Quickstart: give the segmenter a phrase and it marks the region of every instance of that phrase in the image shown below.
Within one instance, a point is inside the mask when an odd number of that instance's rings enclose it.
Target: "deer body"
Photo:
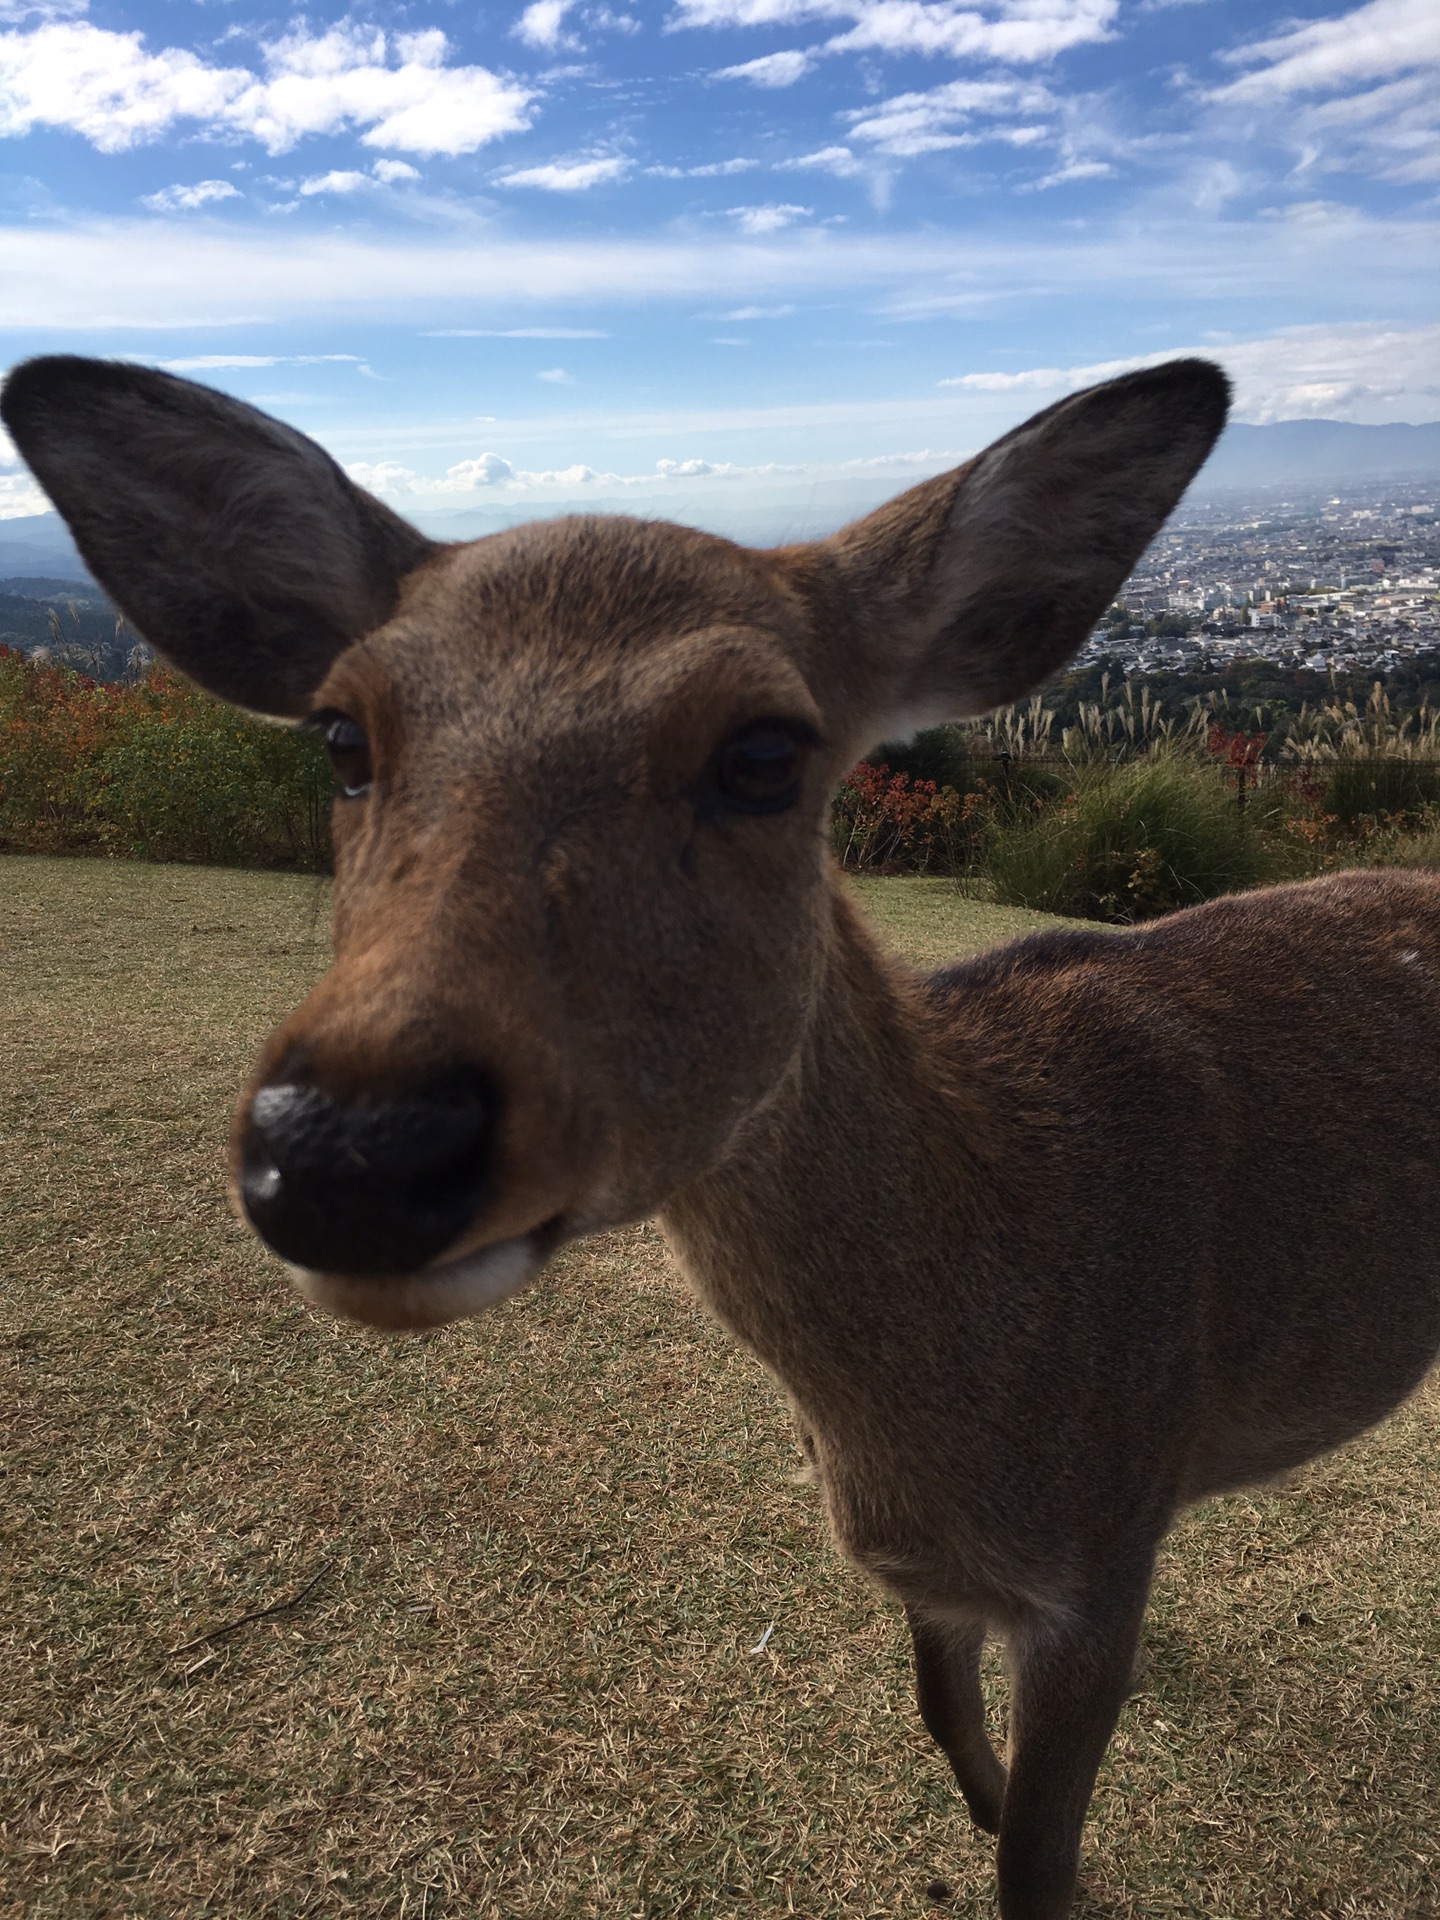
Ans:
[[[1415,1216],[1434,1189],[1440,1125],[1428,1101],[1375,1105],[1402,1060],[1424,1086],[1440,1069],[1440,876],[1359,872],[1206,904],[1134,932],[1047,932],[918,982],[884,960],[842,896],[836,899],[838,957],[792,1083],[755,1120],[718,1170],[671,1200],[660,1221],[699,1292],[786,1386],[825,1457],[843,1458],[860,1424],[876,1458],[908,1449],[907,1490],[935,1479],[930,1514],[991,1495],[988,1461],[1015,1447],[1016,1467],[994,1476],[1013,1529],[1015,1493],[1043,1539],[1096,1506],[1076,1474],[1101,1475],[1118,1508],[1160,1511],[1281,1474],[1373,1425],[1417,1385],[1440,1350],[1440,1257],[1417,1242]],[[1016,1405],[1044,1411],[1017,1432]],[[1244,953],[1243,972],[1223,966],[1225,952]]]
[[[1418,1383],[1440,1347],[1440,1264],[1428,1234],[1440,1150],[1440,877],[1351,875],[1211,904],[1132,933],[1053,932],[921,981],[883,958],[838,884],[824,843],[832,789],[866,745],[921,723],[980,711],[1044,681],[1079,645],[1211,446],[1225,415],[1225,382],[1205,363],[1180,362],[1077,395],[828,541],[761,554],[679,528],[584,518],[438,548],[353,486],[310,441],[234,402],[145,369],[58,358],[22,366],[7,384],[3,416],[99,576],[147,639],[225,698],[323,726],[338,776],[334,968],[268,1044],[236,1114],[236,1197],[315,1303],[385,1327],[438,1325],[534,1281],[558,1244],[655,1212],[696,1290],[786,1389],[840,1545],[904,1603],[914,1640],[919,1705],[979,1824],[996,1831],[1003,1920],[1061,1920],[1071,1907],[1085,1807],[1129,1679],[1157,1545],[1184,1502],[1280,1473],[1374,1424]],[[1006,1768],[987,1742],[977,1663],[987,1631],[1004,1638],[1012,1693]]]

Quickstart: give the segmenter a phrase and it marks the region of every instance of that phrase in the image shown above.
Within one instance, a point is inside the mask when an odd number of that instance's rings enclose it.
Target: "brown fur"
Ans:
[[[382,1110],[459,1062],[482,1068],[497,1114],[483,1199],[443,1258],[409,1276],[307,1275],[311,1297],[381,1325],[423,1324],[455,1312],[445,1277],[505,1257],[499,1291],[524,1283],[559,1242],[655,1212],[695,1289],[785,1388],[841,1547],[904,1601],[914,1637],[920,1707],[980,1823],[997,1831],[1004,1920],[1058,1920],[1070,1909],[1084,1808],[1130,1674],[1157,1543],[1184,1502],[1281,1472],[1375,1423],[1417,1384],[1440,1346],[1440,1265],[1426,1231],[1440,1143],[1427,1089],[1440,1075],[1440,878],[1355,874],[1220,902],[1128,934],[1050,933],[922,981],[885,960],[837,882],[824,843],[830,793],[859,750],[902,724],[979,709],[1043,680],[1078,644],[1207,451],[1224,413],[1219,377],[1192,362],[1079,395],[828,542],[764,554],[673,527],[592,518],[529,527],[463,548],[412,547],[347,495],[334,545],[322,533],[334,475],[231,403],[191,402],[162,376],[42,360],[11,381],[5,417],[116,597],[197,677],[270,710],[338,709],[369,734],[374,790],[338,804],[335,966],[268,1045],[236,1121],[243,1155],[256,1093],[302,1083],[351,1112]],[[204,607],[205,549],[234,481],[280,541],[292,501],[321,582],[344,573],[356,526],[384,525],[384,553],[330,598],[316,634],[349,624],[345,640],[276,667],[276,647],[296,628],[302,556],[225,548],[226,579],[254,576],[219,660],[190,615],[166,626],[166,607]],[[717,748],[762,721],[782,721],[809,742],[796,804],[754,817],[715,802]],[[985,1738],[977,1659],[987,1631],[1005,1639],[1012,1687],[1008,1777]],[[122,497],[98,494],[93,471],[114,438],[111,387],[142,479]],[[173,481],[175,418],[203,422]],[[158,575],[144,529],[157,513],[170,526]],[[1243,1260],[1220,1222],[1244,1219]]]

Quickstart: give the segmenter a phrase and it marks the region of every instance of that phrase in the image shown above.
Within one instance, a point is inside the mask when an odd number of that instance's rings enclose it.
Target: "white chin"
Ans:
[[[539,1272],[545,1258],[533,1234],[485,1247],[449,1263],[396,1279],[360,1279],[291,1267],[292,1282],[308,1303],[330,1313],[388,1330],[420,1329],[437,1326],[479,1313],[516,1293]]]

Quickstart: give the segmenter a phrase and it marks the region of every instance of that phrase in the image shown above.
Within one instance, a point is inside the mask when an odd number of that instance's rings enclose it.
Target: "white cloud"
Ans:
[[[518,170],[496,176],[497,184],[512,187],[530,187],[557,192],[585,191],[596,185],[623,180],[633,166],[633,160],[622,155],[577,162],[555,163]]]
[[[309,197],[321,194],[347,194],[379,185],[388,186],[421,178],[419,171],[405,162],[390,160],[377,161],[368,173],[354,170],[336,169],[301,181],[298,190],[300,195]]]
[[[1256,132],[1289,145],[1296,155],[1295,178],[1347,169],[1407,184],[1440,180],[1440,11],[1431,0],[1374,0],[1339,17],[1309,22],[1219,56],[1229,64],[1255,69],[1204,96],[1219,118],[1219,136],[1254,138]]]
[[[1235,384],[1234,419],[1259,424],[1306,417],[1371,418],[1390,407],[1412,406],[1421,395],[1440,401],[1440,325],[1403,329],[1356,325],[1338,327],[1319,325],[1292,327],[1260,340],[1195,347],[1175,346],[1153,354],[1069,368],[1034,368],[1021,371],[972,373],[942,380],[939,386],[991,395],[1018,390],[1061,393],[1074,390],[1193,351],[1222,362]]]
[[[53,227],[15,216],[0,228],[0,326],[114,333],[118,330],[333,323],[338,301],[347,321],[413,327],[581,320],[616,306],[651,305],[658,312],[841,299],[891,319],[954,312],[1017,312],[1022,301],[1047,311],[1083,299],[1184,302],[1199,327],[1228,312],[1233,326],[1259,302],[1303,314],[1319,288],[1361,288],[1371,310],[1403,327],[1431,315],[1430,264],[1440,250],[1440,221],[1433,217],[1339,217],[1319,227],[1266,220],[1201,220],[1179,203],[1164,218],[1092,220],[1083,229],[1055,222],[1039,247],[1030,227],[1005,223],[882,233],[796,227],[769,238],[713,230],[664,236],[514,239],[493,230],[384,235],[368,231],[295,233],[220,223],[156,223],[152,218],[71,220]]]
[[[764,89],[782,89],[793,85],[811,71],[815,63],[813,56],[808,52],[792,50],[778,52],[718,70],[714,77],[722,79],[741,79]]]
[[[562,32],[565,17],[573,8],[576,0],[536,0],[524,10],[511,32],[528,45],[546,51],[579,45],[577,41]]]
[[[793,304],[775,306],[748,305],[714,316],[723,321],[738,322],[782,318],[792,315],[797,310]]]
[[[12,474],[0,472],[0,520],[24,518],[47,512],[51,503],[40,487],[27,472]]]
[[[576,377],[561,366],[540,371],[537,376],[541,380],[551,384],[560,385],[577,385]]]
[[[736,207],[725,210],[742,232],[748,235],[761,236],[781,231],[801,220],[813,217],[814,208],[788,203],[768,204]]]
[[[1044,61],[1074,46],[1111,39],[1121,0],[922,0],[679,0],[670,29],[787,26],[823,19],[849,19],[849,29],[825,43],[825,52],[868,51],[895,54],[914,53],[962,58],[984,58],[1016,63]]]
[[[176,184],[142,197],[141,203],[153,211],[163,213],[196,209],[204,205],[223,200],[241,197],[239,191],[232,183],[219,180],[205,180],[191,185]]]
[[[1258,102],[1276,101],[1301,92],[1328,91],[1358,82],[1393,76],[1415,67],[1440,64],[1440,10],[1432,0],[1370,0],[1368,4],[1340,16],[1312,21],[1219,56],[1230,64],[1256,66],[1256,70],[1218,91],[1214,98]]]
[[[1072,182],[1081,180],[1110,178],[1114,176],[1116,170],[1110,163],[1095,161],[1076,161],[1048,173],[1033,183],[1035,190],[1041,191]]]
[[[21,136],[42,125],[78,132],[102,152],[118,152],[159,137],[183,120],[195,121],[207,134],[247,134],[276,154],[292,149],[303,137],[361,127],[364,145],[423,153],[467,154],[501,135],[528,126],[533,91],[502,80],[481,66],[446,68],[447,41],[439,29],[392,37],[344,23],[313,36],[303,24],[263,47],[265,77],[241,67],[212,67],[184,48],[145,52],[142,32],[120,33],[78,22],[47,24],[28,32],[0,33],[0,135]]]
[[[492,452],[486,452],[477,458],[460,462],[447,469],[447,480],[455,490],[468,490],[497,485],[515,478],[515,470],[511,462]]]
[[[50,501],[26,468],[7,433],[0,426],[0,520],[30,517],[50,510]]]
[[[667,24],[671,30],[686,28],[723,28],[790,25],[804,20],[827,17],[846,12],[845,7],[830,0],[678,0],[676,11]]]
[[[241,370],[289,365],[349,364],[366,373],[370,372],[368,365],[360,356],[340,353],[301,355],[251,355],[214,353],[165,360],[158,363],[164,370],[177,373],[231,369]]]
[[[877,0],[853,9],[857,21],[849,31],[827,42],[829,52],[872,51],[894,54],[913,53],[954,58],[987,58],[1011,63],[1044,61],[1075,46],[1112,39],[1111,29],[1119,11],[1119,0],[1047,0],[1028,5],[1022,0],[981,11],[975,7],[911,0]]]
[[[302,196],[312,196],[324,193],[347,194],[371,184],[370,176],[362,172],[347,170],[332,170],[324,174],[302,181],[298,190]]]
[[[503,329],[464,328],[427,330],[421,337],[438,338],[484,338],[552,340],[603,339],[612,337],[604,330],[538,326]]]
[[[669,165],[654,165],[644,169],[645,174],[650,177],[674,179],[728,177],[758,169],[762,163],[755,158],[737,157],[726,161],[707,163],[691,167],[684,167]]]
[[[1037,82],[1008,80],[953,81],[925,91],[898,95],[874,107],[850,112],[851,138],[869,142],[880,151],[900,158],[976,144],[983,139],[1008,139],[1014,144],[1030,144],[1045,133],[1034,125],[1036,115],[1051,119],[1059,104],[1047,88]],[[978,133],[973,129],[976,121],[1010,121],[1008,126],[991,125]]]
[[[86,13],[89,0],[0,0],[0,25],[19,24],[27,20],[52,20],[69,18]]]
[[[663,496],[679,482],[684,493],[716,494],[758,482],[811,483],[817,480],[912,480],[957,464],[969,453],[926,449],[827,462],[763,462],[749,465],[698,457],[657,459],[652,472],[624,473],[599,469],[581,461],[562,468],[526,469],[493,452],[455,462],[437,479],[391,461],[347,463],[345,471],[359,484],[408,508],[457,505],[459,497],[481,494],[531,504],[561,504],[569,497],[584,503],[598,495],[631,494]]]
[[[688,177],[702,178],[711,177],[728,177],[756,169],[761,163],[756,159],[744,157],[736,157],[729,160],[699,165],[686,170]]]
[[[827,172],[838,178],[851,178],[865,174],[871,170],[846,147],[833,145],[777,163],[777,171],[811,170]]]

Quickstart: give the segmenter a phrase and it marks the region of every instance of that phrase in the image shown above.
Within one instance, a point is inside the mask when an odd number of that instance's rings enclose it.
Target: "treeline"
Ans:
[[[1361,702],[1336,700],[1291,714],[1284,733],[1270,734],[1238,703],[1215,696],[1172,709],[1135,680],[1115,686],[1104,675],[1092,700],[1081,675],[1071,702],[1045,695],[972,725],[937,728],[877,753],[843,782],[831,816],[836,854],[853,871],[941,873],[1001,901],[1120,923],[1136,921],[1230,890],[1355,864],[1440,864],[1440,719],[1424,706],[1402,712],[1379,685]],[[136,683],[108,683],[0,648],[0,849],[327,870],[332,775],[320,740],[236,713],[167,671],[152,669]]]
[[[176,675],[152,667],[138,683],[107,682],[0,647],[0,849],[15,852],[89,853],[145,859],[324,870],[329,864],[330,769],[321,743],[309,735],[249,717],[212,699]]]
[[[1130,676],[1136,686],[1173,711],[1197,701],[1218,703],[1260,725],[1275,739],[1283,737],[1288,720],[1306,710],[1350,702],[1363,707],[1378,678],[1370,670],[1326,671],[1291,666],[1263,657],[1237,659],[1216,670],[1158,669]],[[1102,685],[1121,686],[1127,678],[1120,658],[1103,658],[1069,672],[1045,690],[1044,699],[1063,725],[1073,724],[1080,706],[1102,699]],[[1394,711],[1401,713],[1440,709],[1440,651],[1418,654],[1413,661],[1388,671],[1378,679]],[[1263,709],[1260,722],[1255,719],[1256,707]]]

